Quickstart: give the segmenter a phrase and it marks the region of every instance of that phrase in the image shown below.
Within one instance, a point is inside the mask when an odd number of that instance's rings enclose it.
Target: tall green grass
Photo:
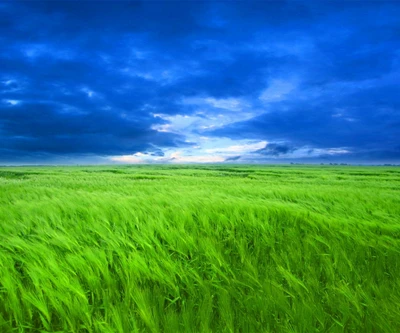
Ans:
[[[40,167],[0,168],[0,332],[107,332],[111,333],[144,332],[400,332],[400,169],[376,167],[246,166],[110,166],[104,167]]]

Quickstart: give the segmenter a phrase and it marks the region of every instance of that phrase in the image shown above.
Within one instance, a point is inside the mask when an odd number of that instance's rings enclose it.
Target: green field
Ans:
[[[400,332],[400,167],[306,166],[161,166],[51,167],[0,167],[0,332],[107,332],[111,333],[156,332]]]

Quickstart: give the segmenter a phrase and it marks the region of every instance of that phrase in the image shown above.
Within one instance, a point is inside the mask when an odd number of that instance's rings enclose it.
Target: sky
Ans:
[[[279,1],[0,1],[0,164],[102,164],[125,163],[328,163],[333,162],[356,163],[400,163],[400,1],[310,1],[290,0]]]

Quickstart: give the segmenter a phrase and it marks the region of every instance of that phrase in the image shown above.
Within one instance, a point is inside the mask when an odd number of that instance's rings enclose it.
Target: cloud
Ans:
[[[399,160],[400,101],[399,96],[400,61],[398,28],[400,24],[400,6],[393,2],[344,3],[320,2],[313,4],[301,1],[239,3],[215,2],[154,3],[143,1],[84,3],[54,2],[5,2],[0,7],[0,40],[2,44],[0,78],[0,162],[86,161],[103,162],[136,160],[154,162],[219,162],[240,157],[240,161],[265,161],[269,159],[340,158],[363,160]]]
[[[4,103],[8,105],[14,106],[19,104],[20,102],[19,100],[9,99],[4,99],[3,102]]]
[[[97,94],[92,90],[86,87],[84,87],[80,90],[84,93],[90,98],[95,97]]]
[[[265,140],[269,142],[285,142],[292,147],[314,149],[321,149],[325,150],[333,148],[347,149],[349,158],[368,160],[368,152],[372,153],[371,158],[376,159],[376,151],[396,151],[399,133],[400,114],[396,111],[400,106],[400,100],[396,97],[398,92],[398,80],[393,80],[388,76],[378,80],[374,80],[366,86],[357,82],[347,83],[346,91],[331,89],[331,83],[321,84],[318,90],[318,94],[309,95],[310,89],[318,89],[311,85],[303,85],[297,89],[298,93],[288,99],[274,104],[274,108],[267,111],[251,119],[234,123],[208,132],[208,136],[222,136],[239,139],[244,137],[255,140]],[[272,157],[275,150],[269,151],[268,145],[266,151]]]
[[[240,111],[250,106],[247,103],[239,98],[224,98],[202,97],[187,97],[182,100],[182,104],[188,105],[205,106],[209,106],[214,108],[226,110],[231,111]]]
[[[110,160],[114,162],[125,163],[132,164],[136,164],[143,163],[143,160],[133,155],[124,155],[122,156],[118,156],[110,157]]]
[[[225,159],[225,162],[232,161],[236,161],[240,159],[242,157],[240,156],[231,156],[233,157],[229,157]]]
[[[265,103],[278,102],[284,100],[285,100],[285,96],[292,92],[295,88],[296,87],[294,83],[288,81],[282,80],[276,79],[278,80],[273,80],[268,87],[263,91],[262,92],[259,98]]]
[[[160,148],[155,149],[154,147],[176,147],[183,139],[178,135],[170,133],[160,133],[150,128],[157,121],[146,115],[133,118],[125,117],[116,110],[103,110],[95,106],[87,109],[82,113],[61,112],[61,105],[49,103],[22,103],[12,106],[13,112],[8,111],[9,107],[0,108],[1,125],[0,140],[4,143],[2,148],[21,157],[25,156],[30,160],[35,153],[41,160],[45,156],[51,155],[55,157],[67,155],[96,155],[101,156],[140,152],[159,152]],[[2,162],[12,160],[12,153],[1,155]]]
[[[294,152],[297,149],[295,148],[285,144],[272,143],[268,143],[265,147],[257,150],[254,152],[256,153],[267,156],[279,156]]]
[[[254,150],[255,149],[260,149],[258,148],[263,147],[266,145],[266,141],[262,141],[260,142],[241,144],[232,145],[225,147],[221,147],[208,149],[204,149],[205,152],[211,154],[217,153],[221,154],[228,153],[239,153],[250,152]]]
[[[224,162],[225,158],[221,156],[199,155],[201,156],[182,156],[180,152],[175,152],[177,153],[173,153],[170,155],[171,157],[170,161],[173,163],[217,163]]]

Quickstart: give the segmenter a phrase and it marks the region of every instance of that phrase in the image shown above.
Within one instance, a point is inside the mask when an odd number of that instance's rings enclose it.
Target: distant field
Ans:
[[[0,168],[0,332],[107,332],[111,333],[156,332],[400,332],[400,167],[304,166],[220,166],[27,167]]]

